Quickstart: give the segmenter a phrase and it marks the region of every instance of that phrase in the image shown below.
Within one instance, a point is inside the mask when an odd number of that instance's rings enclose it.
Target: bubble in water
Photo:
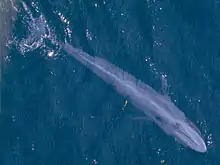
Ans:
[[[32,7],[36,10],[34,12],[28,7],[26,3],[22,2],[22,7],[19,11],[19,15],[22,16],[21,22],[22,26],[25,30],[21,31],[21,30],[13,35],[11,40],[8,41],[8,46],[15,45],[15,46],[22,55],[24,55],[28,52],[34,51],[38,48],[44,48],[40,51],[50,57],[57,55],[55,53],[51,54],[51,52],[56,52],[58,51],[54,51],[54,48],[50,48],[55,46],[55,49],[59,47],[59,45],[56,39],[56,34],[53,29],[49,26],[47,21],[43,13],[41,13],[39,8],[37,4],[36,3],[32,3]],[[22,37],[18,35],[20,31],[20,34],[22,31]],[[33,14],[37,15],[39,16],[34,17]]]

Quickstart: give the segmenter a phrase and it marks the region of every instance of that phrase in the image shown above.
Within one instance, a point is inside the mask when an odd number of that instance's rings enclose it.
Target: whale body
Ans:
[[[117,92],[126,97],[135,107],[139,109],[154,122],[167,134],[174,137],[178,141],[182,144],[196,151],[201,152],[206,152],[207,148],[205,143],[198,128],[190,121],[189,121],[185,115],[171,100],[155,91],[153,88],[139,80],[130,74],[126,72],[114,65],[105,60],[95,56],[91,56],[82,50],[75,48],[67,43],[62,44],[64,50],[78,61],[88,68],[105,81],[105,82],[114,86]]]

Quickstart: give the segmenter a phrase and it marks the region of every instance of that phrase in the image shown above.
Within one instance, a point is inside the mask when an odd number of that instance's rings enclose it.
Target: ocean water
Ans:
[[[14,26],[7,40],[8,54],[4,56],[1,85],[0,142],[0,165],[89,165],[93,164],[108,165],[157,165],[161,164],[174,165],[183,165],[187,164],[200,165],[220,165],[220,76],[220,2],[216,0],[209,1],[175,0],[141,0],[137,1],[127,0],[98,1],[92,0],[39,0],[29,1],[17,1]],[[122,68],[151,86],[161,94],[164,90],[164,85],[169,84],[167,93],[175,103],[200,130],[208,149],[206,153],[199,153],[183,146],[167,135],[153,123],[147,120],[132,120],[131,116],[140,115],[140,111],[133,106],[129,102],[125,105],[126,100],[96,75],[69,56],[60,48],[59,43],[66,41],[90,54],[101,57]]]

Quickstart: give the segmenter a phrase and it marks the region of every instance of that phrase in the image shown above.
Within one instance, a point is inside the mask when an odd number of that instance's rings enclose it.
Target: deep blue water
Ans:
[[[82,0],[45,0],[29,1],[18,2],[19,10],[11,37],[12,44],[8,47],[9,53],[5,62],[2,77],[2,111],[0,117],[0,165],[85,165],[89,164],[112,165],[155,165],[159,164],[178,165],[220,165],[220,159],[220,83],[220,3],[216,1],[169,0],[159,1],[143,0],[135,1],[129,0],[125,1],[119,0],[106,1]],[[159,92],[162,91],[161,75],[167,75],[167,82],[169,86],[169,95],[176,104],[186,115],[200,129],[208,147],[207,153],[203,154],[195,152],[181,145],[149,121],[137,120],[132,120],[130,116],[139,114],[139,110],[129,104],[123,109],[125,98],[117,94],[115,90],[86,68],[62,51],[56,43],[65,41],[65,39],[75,47],[80,48],[92,55],[101,57],[120,67],[139,78]],[[54,56],[50,57],[48,52],[54,52]],[[22,2],[29,8],[27,9],[22,6]],[[50,35],[44,38],[44,34]]]

